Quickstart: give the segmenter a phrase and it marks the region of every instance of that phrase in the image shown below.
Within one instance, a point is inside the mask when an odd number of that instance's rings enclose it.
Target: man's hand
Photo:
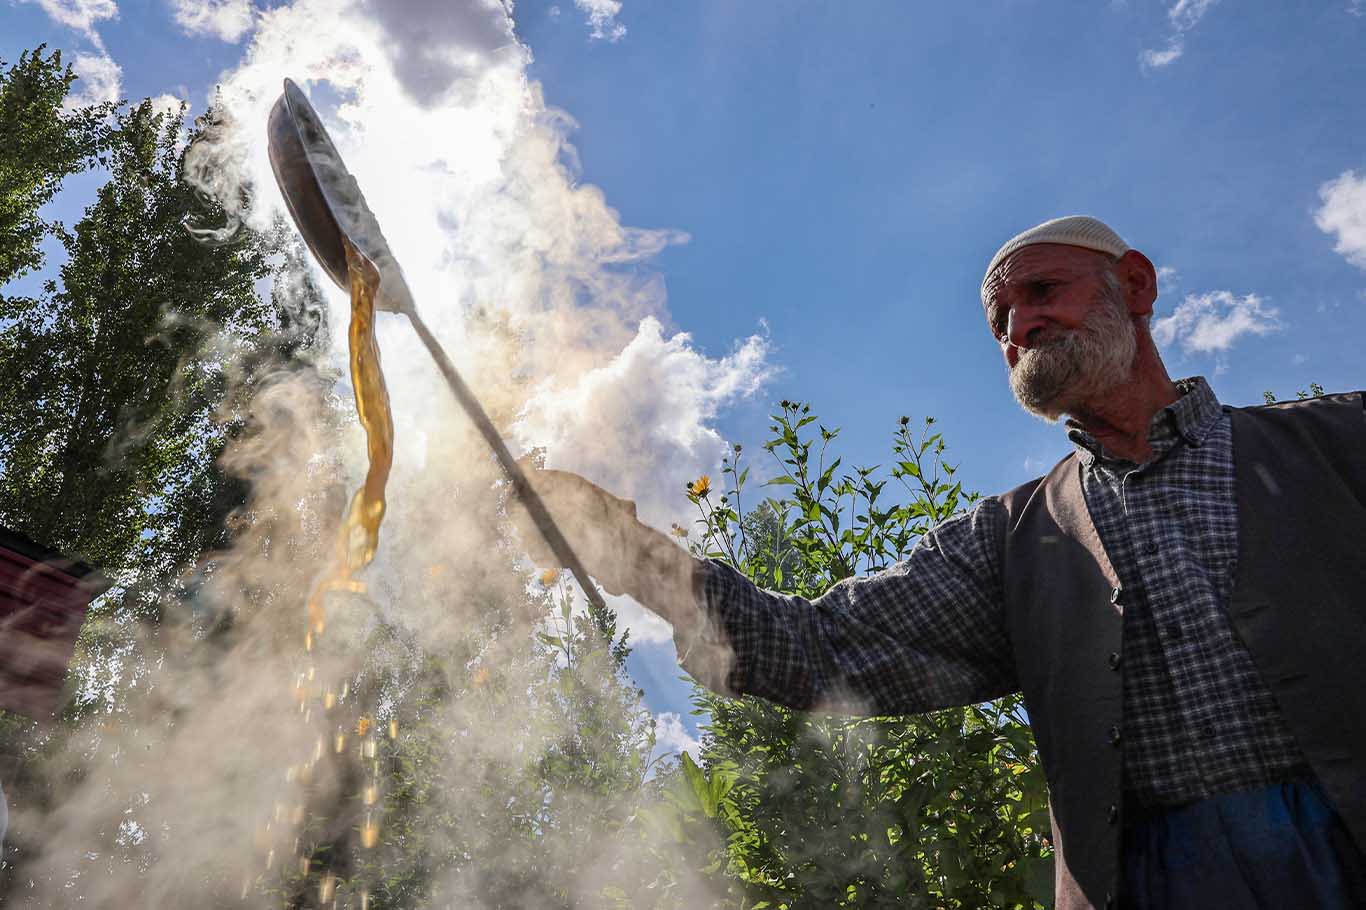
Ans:
[[[630,593],[631,570],[639,561],[643,546],[651,531],[637,521],[635,503],[618,498],[578,475],[565,471],[537,469],[528,458],[520,462],[528,482],[541,498],[550,514],[590,574],[611,594]],[[521,542],[533,562],[544,568],[563,568],[515,495],[508,504]]]
[[[538,469],[528,458],[520,462],[529,484],[535,490],[590,575],[610,594],[627,594],[677,627],[681,623],[695,623],[699,615],[694,588],[695,561],[686,551],[663,534],[637,521],[635,504],[611,494],[578,475],[569,472]],[[562,568],[524,507],[514,498],[508,505],[521,541],[531,559],[543,568]]]

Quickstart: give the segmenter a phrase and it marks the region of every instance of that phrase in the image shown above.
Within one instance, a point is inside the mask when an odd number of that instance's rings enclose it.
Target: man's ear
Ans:
[[[1140,251],[1132,249],[1125,252],[1114,266],[1114,271],[1119,281],[1129,312],[1134,316],[1151,315],[1157,295],[1157,280],[1156,271],[1150,260]]]

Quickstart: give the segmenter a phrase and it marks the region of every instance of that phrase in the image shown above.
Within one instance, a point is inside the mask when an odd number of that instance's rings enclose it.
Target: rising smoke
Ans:
[[[649,743],[649,717],[637,710],[593,742],[584,731],[584,713],[630,696],[598,654],[570,687],[554,676],[574,655],[531,651],[535,635],[556,625],[507,532],[497,470],[404,319],[383,316],[378,335],[395,416],[396,448],[386,521],[365,591],[330,601],[327,633],[306,653],[303,603],[332,551],[329,535],[365,468],[363,440],[312,378],[284,373],[253,384],[252,431],[226,455],[226,465],[254,483],[233,547],[202,566],[194,615],[232,618],[206,635],[203,623],[169,624],[138,646],[159,657],[143,665],[125,715],[72,737],[49,773],[62,782],[60,805],[27,808],[11,822],[30,846],[31,905],[154,906],[361,906],[374,895],[431,895],[431,906],[561,906],[614,882],[626,888],[644,850],[612,775],[645,775],[631,744]],[[573,469],[641,504],[641,517],[661,526],[685,516],[681,482],[714,467],[723,445],[709,422],[728,402],[756,391],[770,374],[765,339],[751,336],[723,359],[707,358],[682,334],[672,335],[661,282],[630,267],[687,238],[674,231],[625,228],[598,188],[576,182],[567,116],[546,106],[503,2],[298,0],[260,13],[245,56],[219,88],[220,122],[189,154],[187,169],[237,220],[266,230],[282,209],[266,159],[265,122],[287,76],[308,90],[386,233],[423,314],[497,424],[522,448],[544,447],[548,465]],[[344,365],[348,297],[329,290],[334,369]],[[622,619],[648,638],[666,631],[626,603]]]

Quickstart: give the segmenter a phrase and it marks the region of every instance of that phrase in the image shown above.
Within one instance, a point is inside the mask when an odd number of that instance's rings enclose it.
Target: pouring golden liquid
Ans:
[[[456,400],[489,447],[558,562],[572,573],[589,603],[603,610],[603,598],[484,410],[414,306],[411,293],[374,216],[309,101],[296,84],[286,78],[283,93],[272,109],[267,126],[270,162],[286,204],[306,243],[331,279],[350,290],[352,306],[349,333],[351,375],[359,419],[367,435],[369,465],[365,482],[352,498],[336,539],[334,557],[308,597],[305,648],[309,653],[326,626],[326,598],[334,591],[362,593],[366,586],[356,576],[374,559],[385,508],[385,489],[393,458],[393,424],[374,331],[375,308],[406,315]],[[374,719],[365,715],[357,726],[358,758],[371,764],[372,783],[362,794],[366,811],[358,836],[363,849],[378,846],[380,765]],[[315,683],[312,665],[294,689],[304,725],[311,724],[314,701],[325,715],[340,712],[349,695],[345,680],[338,698],[323,680]],[[322,759],[323,746],[318,746],[314,761],[289,770],[285,780],[311,786],[313,764]],[[325,721],[337,755],[348,748],[343,727],[330,716]],[[369,906],[369,889],[363,885],[359,889],[361,910]],[[332,893],[335,881],[319,882],[321,897]],[[397,721],[389,719],[388,740],[397,740]],[[292,819],[296,829],[303,819],[302,804]],[[308,877],[308,857],[303,857],[303,876]]]
[[[359,421],[366,433],[369,465],[365,481],[353,496],[339,531],[331,567],[326,575],[316,584],[307,604],[308,616],[306,647],[310,651],[315,637],[324,631],[326,623],[324,598],[332,591],[364,592],[365,586],[355,575],[371,563],[378,547],[379,531],[386,510],[385,489],[392,465],[394,435],[392,415],[375,334],[375,296],[379,281],[379,271],[343,236],[349,274],[351,297],[351,318],[348,334],[351,376]]]
[[[313,587],[307,601],[306,651],[311,651],[326,625],[326,598],[334,591],[362,593],[366,586],[357,576],[376,557],[380,527],[386,512],[385,490],[393,462],[394,433],[392,415],[375,332],[376,296],[381,275],[372,263],[344,238],[351,296],[351,316],[348,334],[351,377],[359,421],[367,436],[368,468],[364,482],[351,498],[338,532],[329,566]],[[306,725],[310,723],[313,700],[317,700],[325,713],[333,710],[348,698],[349,683],[342,683],[340,696],[322,681],[314,682],[317,667],[311,665],[297,678],[294,691]],[[285,779],[309,787],[313,781],[313,767],[322,760],[328,744],[337,755],[345,752],[349,740],[343,727],[338,724],[316,742],[310,761],[290,769]],[[377,762],[373,778],[360,794],[366,810],[358,834],[361,847],[371,850],[379,844],[380,784]],[[368,735],[375,722],[367,713],[357,720],[358,758],[376,760],[376,738]],[[336,874],[328,868],[317,881],[319,902],[331,902],[339,881]],[[294,851],[299,860],[300,875],[310,878],[311,860],[296,837]],[[290,820],[296,830],[304,823],[304,806],[297,806]],[[276,853],[270,848],[265,859],[267,871],[272,867]],[[390,739],[397,735],[397,722],[389,721]],[[368,905],[368,890],[361,889],[361,906]]]

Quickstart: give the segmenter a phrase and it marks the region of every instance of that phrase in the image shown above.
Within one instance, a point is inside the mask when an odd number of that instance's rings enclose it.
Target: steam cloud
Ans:
[[[378,330],[398,438],[387,517],[367,594],[330,607],[328,631],[312,655],[303,653],[303,597],[328,556],[329,534],[364,469],[364,442],[352,427],[339,461],[328,458],[333,391],[286,373],[257,386],[252,432],[228,453],[228,466],[253,479],[253,500],[241,516],[237,544],[202,568],[192,625],[165,627],[138,648],[168,657],[159,663],[111,653],[101,667],[139,695],[108,723],[82,732],[63,748],[51,773],[68,781],[60,807],[22,808],[11,825],[34,848],[34,906],[64,904],[74,888],[90,906],[186,906],[261,899],[262,855],[275,843],[274,864],[296,861],[283,834],[324,805],[334,825],[309,836],[352,844],[365,808],[350,795],[357,784],[327,758],[333,742],[354,742],[356,712],[399,719],[441,759],[414,815],[414,832],[451,856],[476,854],[483,829],[528,808],[491,802],[487,776],[528,774],[572,736],[575,718],[526,704],[541,668],[526,656],[532,633],[548,621],[504,533],[496,469],[404,318],[383,316]],[[757,391],[772,373],[764,336],[742,339],[721,359],[697,351],[687,334],[670,334],[662,283],[634,266],[686,235],[623,226],[599,189],[577,182],[567,137],[573,121],[545,104],[502,2],[299,0],[257,13],[243,62],[220,80],[222,122],[188,152],[187,168],[204,190],[230,206],[255,201],[228,214],[264,230],[283,210],[266,157],[265,123],[286,76],[308,90],[401,262],[419,309],[505,435],[641,504],[642,517],[662,527],[687,515],[682,482],[715,468],[724,447],[710,422],[726,404]],[[595,831],[564,832],[578,875],[568,890],[590,894],[628,848]],[[489,871],[455,865],[434,875],[437,901],[478,907]],[[329,286],[333,367],[342,368],[349,299]],[[234,618],[211,658],[194,642],[207,618]],[[661,732],[673,748],[692,745],[675,716]],[[626,608],[622,616],[653,639],[665,631]],[[418,709],[406,698],[423,685],[445,696]],[[453,814],[472,821],[457,834],[443,821]],[[87,694],[106,691],[109,678],[85,680]],[[529,907],[542,883],[526,869]],[[334,390],[349,411],[350,388]],[[615,15],[615,4],[587,4]],[[356,681],[341,700],[342,680]]]

